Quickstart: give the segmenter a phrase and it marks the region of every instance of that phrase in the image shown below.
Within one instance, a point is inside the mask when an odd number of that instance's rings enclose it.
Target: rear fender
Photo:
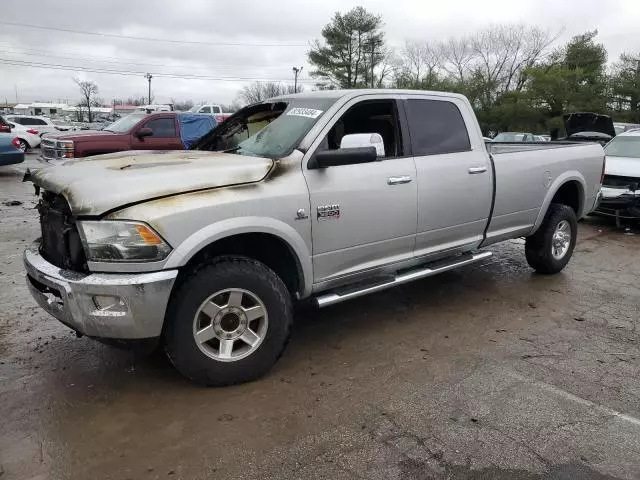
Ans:
[[[542,223],[545,217],[553,198],[563,185],[571,181],[575,181],[580,185],[579,194],[580,198],[579,199],[580,208],[576,215],[579,219],[584,215],[585,203],[585,193],[587,190],[587,185],[584,177],[579,171],[566,171],[555,179],[550,186],[544,199],[533,228],[528,235],[534,234],[538,229]]]

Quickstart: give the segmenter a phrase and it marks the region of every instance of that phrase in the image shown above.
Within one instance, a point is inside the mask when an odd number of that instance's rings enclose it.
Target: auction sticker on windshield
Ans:
[[[315,119],[320,116],[324,112],[321,110],[306,108],[297,107],[290,110],[285,114],[288,115],[301,116]]]

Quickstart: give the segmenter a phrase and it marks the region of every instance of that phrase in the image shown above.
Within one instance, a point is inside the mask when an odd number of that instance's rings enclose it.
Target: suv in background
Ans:
[[[51,119],[46,117],[41,116],[19,115],[6,115],[6,120],[22,125],[28,128],[31,127],[35,127],[40,132],[40,136],[47,133],[55,133],[61,131],[68,131],[70,127],[55,125]]]

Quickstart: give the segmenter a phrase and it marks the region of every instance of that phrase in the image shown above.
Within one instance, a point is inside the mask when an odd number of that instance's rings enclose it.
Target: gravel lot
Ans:
[[[488,262],[322,310],[300,307],[290,347],[270,375],[260,381],[231,388],[205,389],[190,384],[176,373],[161,354],[143,358],[80,338],[36,307],[25,286],[21,255],[24,245],[39,236],[32,185],[22,183],[12,168],[0,169],[0,439],[0,479],[212,479],[217,478],[386,479],[475,478],[498,479],[640,479],[640,287],[640,237],[626,234],[605,221],[591,220],[581,223],[577,250],[567,270],[553,277],[535,276],[525,263],[522,240],[501,244]]]

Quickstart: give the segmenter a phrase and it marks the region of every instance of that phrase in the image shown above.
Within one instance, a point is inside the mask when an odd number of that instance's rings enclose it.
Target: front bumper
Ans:
[[[38,248],[40,244],[36,243],[26,249],[23,258],[27,274],[27,284],[33,297],[43,309],[66,325],[78,332],[91,337],[128,340],[159,337],[161,333],[167,306],[172,288],[178,273],[177,269],[148,273],[127,273],[123,274],[103,273],[86,274],[63,270],[46,261],[40,254]]]
[[[624,218],[636,218],[640,217],[640,191],[633,191],[625,189],[607,187],[603,186],[601,191],[602,195],[602,199],[596,211],[596,213]]]

